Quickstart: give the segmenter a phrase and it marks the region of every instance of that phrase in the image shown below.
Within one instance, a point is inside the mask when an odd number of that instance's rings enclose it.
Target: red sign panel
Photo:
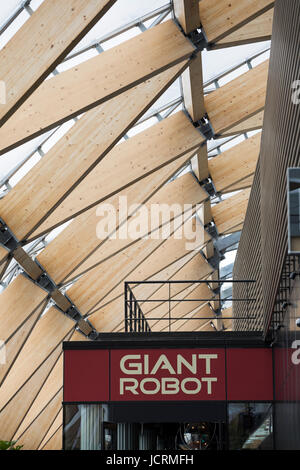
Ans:
[[[109,401],[109,350],[66,350],[64,353],[64,402],[90,402],[97,401],[101,402]]]
[[[226,350],[227,358],[227,401],[245,401],[249,400],[260,401],[266,401],[273,400],[273,373],[272,348],[234,348]]]
[[[218,400],[222,401],[226,399],[225,378],[225,349],[181,349],[177,350],[171,349],[154,349],[150,350],[119,350],[111,351],[111,401],[139,401],[204,400]]]
[[[226,401],[273,401],[273,373],[272,352],[271,348],[221,348],[205,349],[201,348],[181,349],[169,349],[155,349],[107,350],[97,349],[75,350],[65,350],[64,369],[64,402],[71,402],[142,401]]]

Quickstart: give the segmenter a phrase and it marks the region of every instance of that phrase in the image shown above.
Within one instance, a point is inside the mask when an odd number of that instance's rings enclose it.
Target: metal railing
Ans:
[[[255,280],[230,280],[219,279],[217,280],[195,280],[173,281],[135,281],[125,282],[124,300],[125,314],[124,320],[125,324],[125,332],[151,332],[150,322],[158,323],[162,321],[168,322],[168,331],[170,332],[173,324],[179,321],[204,320],[209,321],[223,318],[221,309],[215,310],[211,304],[217,301],[221,305],[227,302],[245,302],[245,315],[240,317],[225,317],[226,320],[252,320],[250,313],[250,304],[257,299],[249,297],[249,284],[255,283]],[[180,304],[187,302],[199,302],[199,307],[208,305],[212,312],[211,316],[188,316],[189,314],[199,310],[198,306],[186,315],[182,316],[172,316],[172,303]],[[188,298],[189,293],[194,289],[188,290],[185,297],[180,298],[176,297],[188,288],[196,287],[197,284],[206,284],[209,288],[212,294],[210,298]],[[240,298],[232,298],[232,289],[225,289],[222,296],[221,285],[226,284],[246,284],[246,297]],[[152,298],[137,298],[132,291],[138,286],[152,284],[158,286],[150,296]],[[146,305],[150,303],[162,305],[167,303],[168,307],[168,312],[161,315],[151,316],[151,312],[156,309],[155,305],[147,314],[143,313],[141,305]],[[158,289],[163,286],[168,286],[168,294],[167,298],[161,298],[157,299],[152,297]],[[185,285],[182,290],[176,291],[176,294],[172,295],[172,285],[178,285],[180,284]]]

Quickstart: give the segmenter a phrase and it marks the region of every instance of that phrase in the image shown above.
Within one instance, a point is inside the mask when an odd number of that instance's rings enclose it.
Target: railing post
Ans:
[[[127,334],[128,330],[128,285],[126,281],[125,283],[124,301],[125,319],[125,331]]]

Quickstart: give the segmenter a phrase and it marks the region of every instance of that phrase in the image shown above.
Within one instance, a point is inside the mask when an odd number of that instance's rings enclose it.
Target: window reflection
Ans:
[[[231,403],[228,406],[229,427],[228,425],[229,439],[229,450],[255,449],[272,449],[272,429],[273,425],[272,420],[272,406],[268,403]]]

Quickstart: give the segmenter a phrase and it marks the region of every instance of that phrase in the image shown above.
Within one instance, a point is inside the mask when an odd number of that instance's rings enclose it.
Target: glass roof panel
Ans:
[[[270,47],[270,40],[258,43],[250,44],[222,49],[212,50],[209,51],[205,50],[202,53],[203,75],[204,83],[213,79],[222,73],[252,56]]]
[[[134,20],[140,16],[159,8],[169,3],[167,0],[150,0],[118,0],[100,20],[87,34],[78,44],[73,50],[72,52],[80,50],[89,45],[94,41]]]

